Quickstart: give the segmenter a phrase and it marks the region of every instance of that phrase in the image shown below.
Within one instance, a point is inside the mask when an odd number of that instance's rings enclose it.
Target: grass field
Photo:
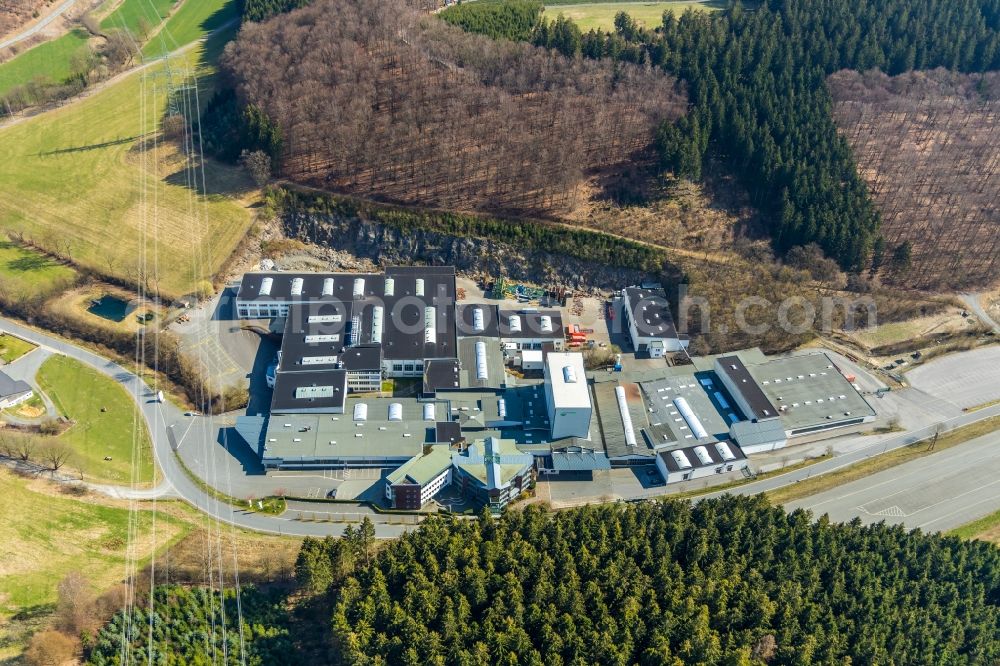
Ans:
[[[0,289],[8,292],[12,298],[29,298],[39,296],[46,296],[69,285],[75,280],[76,272],[71,268],[38,252],[18,246],[8,240],[0,240]]]
[[[177,0],[125,0],[117,9],[101,21],[102,30],[127,29],[132,35],[141,36],[143,29],[152,30],[164,20]]]
[[[150,439],[144,422],[127,391],[111,379],[72,359],[62,356],[53,356],[42,364],[37,377],[39,386],[53,402],[60,414],[73,420],[74,424],[58,437],[72,447],[79,459],[86,480],[116,483],[149,483],[155,479]],[[137,478],[132,479],[133,449],[138,454]],[[134,428],[138,428],[138,440],[133,433]],[[103,460],[107,456],[111,457],[110,461]]]
[[[6,363],[10,363],[36,348],[33,344],[14,336],[6,334],[0,334],[0,358]]]
[[[238,0],[188,0],[170,17],[158,34],[150,39],[143,49],[144,57],[157,57],[200,39],[240,17],[240,13]]]
[[[70,65],[73,55],[85,47],[89,37],[84,29],[76,29],[56,39],[38,45],[0,65],[0,97],[16,86],[26,84],[37,78],[42,78],[51,83],[60,83],[70,75]]]
[[[661,24],[664,12],[668,10],[678,15],[689,9],[716,11],[724,5],[716,0],[683,0],[668,2],[617,2],[556,5],[547,6],[544,11],[545,18],[554,18],[560,14],[574,21],[584,33],[592,29],[614,30],[614,16],[623,10],[639,23],[648,28],[655,28]]]
[[[100,25],[103,30],[128,29],[139,41],[145,38],[140,34],[146,30],[149,40],[142,50],[143,57],[155,57],[189,44],[239,17],[238,0],[185,0],[177,7],[178,0],[125,0],[120,6],[102,20]],[[59,84],[70,75],[72,56],[86,45],[89,35],[84,29],[76,29],[58,38],[41,44],[0,65],[0,97],[16,86],[27,84],[38,76]]]
[[[108,589],[125,577],[130,513],[125,505],[110,506],[93,501],[82,501],[60,493],[46,481],[21,478],[4,469],[0,469],[0,492],[5,500],[0,505],[0,661],[12,658],[20,653],[28,633],[44,623],[56,600],[56,590],[61,579],[71,572],[83,573],[97,591]],[[181,540],[195,528],[185,512],[159,510],[154,516],[153,511],[141,510],[136,515],[135,544],[140,567],[156,553]]]
[[[166,109],[165,79],[145,79],[138,72],[87,98],[0,130],[0,231],[19,230],[36,243],[93,270],[129,279],[134,277],[138,258],[146,254],[150,266],[159,264],[158,278],[152,286],[171,298],[200,289],[236,247],[250,225],[250,184],[241,169],[206,163],[208,194],[202,197],[185,184],[188,171],[174,144],[153,144],[153,136]],[[208,101],[211,69],[201,64],[202,55],[211,63],[229,35],[219,35],[172,62],[174,70],[200,67],[201,102]],[[141,150],[140,136],[147,135],[146,150]],[[162,64],[146,70],[152,74],[162,71]]]

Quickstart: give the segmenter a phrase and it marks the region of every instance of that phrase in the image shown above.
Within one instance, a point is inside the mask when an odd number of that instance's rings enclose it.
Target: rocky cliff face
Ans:
[[[617,289],[649,278],[640,271],[609,267],[598,263],[480,238],[466,238],[420,229],[403,229],[357,217],[312,214],[292,210],[285,213],[282,220],[285,233],[289,237],[342,250],[382,265],[430,264],[454,265],[459,272],[494,276],[502,275],[510,279],[552,286],[560,285],[578,289]]]

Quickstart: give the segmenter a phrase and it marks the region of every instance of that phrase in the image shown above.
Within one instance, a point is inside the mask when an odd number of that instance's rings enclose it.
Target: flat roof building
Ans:
[[[324,413],[339,414],[343,413],[348,390],[347,381],[347,372],[343,370],[328,370],[307,372],[281,373],[277,375],[272,397],[271,414],[312,413]]]
[[[871,422],[877,415],[865,399],[844,376],[825,352],[775,358],[764,363],[746,366],[761,391],[776,408],[787,436],[791,438]]]
[[[272,414],[266,423],[266,429],[261,440],[261,459],[266,468],[277,469],[356,468],[365,467],[393,467],[403,463],[421,452],[425,444],[434,443],[437,418],[447,418],[447,402],[424,402],[412,398],[390,397],[348,397],[342,414]],[[240,420],[258,417],[239,417],[236,429],[241,430]],[[427,413],[427,404],[434,404],[432,415]]]
[[[560,310],[540,310],[536,308],[506,309],[500,307],[498,317],[498,328],[501,341],[515,349],[539,349],[548,348],[558,351],[563,349],[566,335]]]
[[[744,453],[734,442],[721,442],[712,440],[690,446],[667,449],[659,451],[656,458],[656,465],[667,483],[671,483],[690,480],[747,469],[749,466]]]
[[[647,353],[654,358],[658,358],[669,352],[676,352],[688,346],[687,336],[678,335],[665,292],[662,288],[629,287],[623,290],[622,307],[630,338],[637,352]]]
[[[545,394],[552,439],[556,440],[568,437],[578,437],[585,438],[589,436],[590,424],[593,411],[589,386],[582,355],[578,353],[560,353],[554,352],[547,355],[545,361]]]
[[[715,372],[746,418],[755,421],[777,418],[778,414],[775,407],[739,357],[735,355],[717,357],[714,364]]]

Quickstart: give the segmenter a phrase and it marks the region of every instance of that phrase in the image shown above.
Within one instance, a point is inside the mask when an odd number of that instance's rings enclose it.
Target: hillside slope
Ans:
[[[914,72],[893,77],[879,72],[840,72],[829,78],[837,126],[852,146],[861,172],[881,212],[884,235],[891,251],[905,245],[911,248],[909,260],[890,268],[890,277],[917,287],[958,289],[989,284],[1000,278],[1000,130],[1000,73],[962,75],[941,69],[925,72]]]
[[[279,163],[284,177],[332,190],[396,202],[444,208],[546,214],[568,207],[585,172],[614,168],[650,145],[659,122],[681,116],[687,101],[671,76],[646,67],[570,58],[525,44],[493,40],[464,32],[392,0],[320,0],[310,6],[266,23],[246,25],[225,59],[242,101],[260,107],[280,128],[284,141]]]

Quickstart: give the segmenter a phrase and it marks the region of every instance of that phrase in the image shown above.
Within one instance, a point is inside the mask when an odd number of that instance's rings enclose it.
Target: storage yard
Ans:
[[[752,454],[776,450],[826,432],[850,432],[874,421],[877,415],[855,386],[849,370],[842,373],[822,351],[770,359],[755,348],[718,357],[687,358],[685,337],[675,330],[663,290],[656,285],[626,286],[609,301],[587,297],[591,314],[606,315],[598,326],[580,320],[587,310],[581,297],[494,283],[489,290],[458,285],[453,268],[390,267],[382,274],[260,272],[245,274],[233,303],[236,317],[283,331],[280,349],[267,371],[270,403],[236,419],[235,429],[268,471],[380,470],[381,501],[388,509],[419,510],[444,491],[498,512],[511,501],[530,494],[536,479],[591,484],[594,493],[617,470],[632,470],[644,487],[715,477],[721,480],[753,475]],[[622,339],[624,350],[610,367],[587,371],[581,351]],[[414,387],[410,395],[386,389],[386,382]]]

